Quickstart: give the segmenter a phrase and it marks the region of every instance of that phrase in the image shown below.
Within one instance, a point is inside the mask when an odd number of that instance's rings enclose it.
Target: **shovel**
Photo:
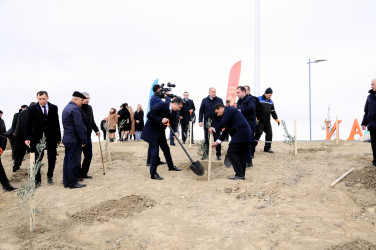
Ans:
[[[191,163],[190,168],[196,175],[200,176],[204,175],[205,171],[205,170],[200,161],[196,161],[194,162],[182,144],[179,139],[175,134],[175,133],[171,127],[168,121],[165,125],[168,126],[173,134],[173,135],[188,157],[192,164]]]

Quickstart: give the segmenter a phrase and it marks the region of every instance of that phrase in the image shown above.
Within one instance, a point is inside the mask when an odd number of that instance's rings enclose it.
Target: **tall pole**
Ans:
[[[309,120],[310,136],[310,141],[312,141],[312,137],[311,124],[311,67],[310,69],[311,63],[310,58],[308,59],[309,71]]]
[[[254,94],[255,96],[259,96],[260,92],[260,0],[255,0],[255,45],[254,66]]]

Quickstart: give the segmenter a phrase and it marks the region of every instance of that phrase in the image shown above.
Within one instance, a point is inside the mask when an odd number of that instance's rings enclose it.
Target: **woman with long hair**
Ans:
[[[130,113],[131,129],[129,133],[130,137],[129,135],[129,138],[131,141],[133,135],[135,141],[135,127],[134,112],[132,107],[130,105],[129,108],[128,108]]]
[[[136,140],[140,140],[143,128],[144,128],[144,112],[141,105],[139,104],[138,103],[136,112],[134,114],[135,126]]]
[[[110,142],[114,142],[116,130],[116,126],[118,122],[118,116],[115,108],[111,108],[108,117],[108,121],[107,121],[109,124],[109,136]]]

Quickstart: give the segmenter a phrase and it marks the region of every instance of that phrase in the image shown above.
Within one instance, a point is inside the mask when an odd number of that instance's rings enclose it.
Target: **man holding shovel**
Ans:
[[[232,137],[228,148],[227,155],[231,162],[235,172],[235,176],[228,179],[235,180],[245,180],[245,176],[247,156],[249,153],[249,147],[254,140],[253,135],[250,128],[248,123],[244,117],[239,110],[232,106],[226,107],[222,104],[217,104],[215,107],[215,112],[217,116],[222,117],[221,121],[215,128],[210,126],[209,131],[211,133],[215,132],[220,136],[212,145],[212,147],[215,147],[221,143],[228,134]],[[226,129],[219,135],[220,131],[224,128]]]
[[[176,97],[170,102],[162,102],[157,104],[151,109],[147,115],[148,119],[146,123],[142,134],[141,139],[149,143],[150,161],[150,171],[151,179],[160,180],[164,180],[157,172],[158,161],[159,151],[159,146],[163,152],[165,157],[170,171],[181,171],[181,169],[177,168],[173,163],[169,147],[166,140],[165,130],[168,123],[175,127],[172,128],[176,133],[176,120],[177,112],[181,109],[183,105],[183,101],[180,97]]]

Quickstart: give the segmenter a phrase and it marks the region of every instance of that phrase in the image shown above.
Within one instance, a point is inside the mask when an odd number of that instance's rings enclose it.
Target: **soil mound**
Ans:
[[[10,179],[11,184],[13,182],[22,182],[28,179],[28,174],[27,169],[21,169],[19,170],[13,174],[13,175]]]
[[[153,200],[145,196],[132,195],[124,197],[119,200],[110,200],[100,203],[100,204],[85,211],[79,212],[71,216],[77,220],[85,222],[102,221],[108,221],[112,218],[125,218],[131,216],[135,213],[139,213],[148,208],[155,206]]]
[[[358,239],[347,243],[329,248],[328,250],[355,250],[359,249],[363,250],[374,250],[376,249],[376,245],[373,244],[367,241],[361,240]]]
[[[230,175],[229,173],[229,169],[232,170],[232,166],[231,168],[227,168],[225,167],[223,162],[222,161],[218,162],[216,161],[211,163],[211,179],[226,179],[230,176],[233,175],[233,170]],[[205,173],[203,176],[191,175],[193,179],[201,181],[207,181],[208,179],[208,161],[202,160],[200,162],[205,169]],[[188,172],[189,171],[193,173],[190,169],[191,162],[187,162],[189,163],[183,163],[179,165],[179,167]]]
[[[355,186],[359,186],[358,184],[367,189],[371,189],[376,191],[376,167],[365,167],[365,168],[359,171],[354,172],[346,177],[345,179],[350,185]]]

